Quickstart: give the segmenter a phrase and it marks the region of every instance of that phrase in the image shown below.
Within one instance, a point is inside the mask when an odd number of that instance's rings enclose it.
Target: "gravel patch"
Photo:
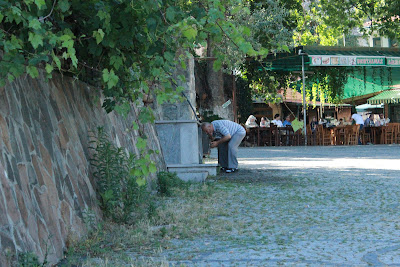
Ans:
[[[221,174],[215,178],[215,185],[220,191],[228,192],[224,200],[216,204],[223,207],[224,213],[211,219],[213,223],[227,225],[220,231],[189,239],[172,239],[170,248],[163,250],[159,256],[174,265],[201,266],[366,266],[400,266],[400,189],[400,145],[373,145],[369,146],[311,147],[275,147],[239,148],[239,173]],[[211,158],[216,158],[216,151],[212,150]]]

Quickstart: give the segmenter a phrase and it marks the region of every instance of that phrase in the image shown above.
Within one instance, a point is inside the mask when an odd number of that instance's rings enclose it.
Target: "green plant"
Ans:
[[[100,197],[100,205],[106,217],[111,219],[116,222],[132,223],[135,220],[143,216],[147,208],[148,204],[149,194],[145,185],[146,181],[144,177],[138,177],[135,171],[138,167],[136,164],[135,156],[131,154],[128,156],[122,148],[116,146],[112,143],[102,127],[99,127],[96,134],[94,134],[94,140],[90,142],[93,146],[91,148],[94,152],[90,163],[95,170],[93,174],[96,179],[97,190]]]
[[[165,196],[172,196],[175,188],[181,188],[181,189],[186,187],[188,183],[183,181],[178,177],[176,173],[164,172],[159,172],[157,175],[157,190],[160,195]]]
[[[40,262],[37,255],[31,252],[21,252],[23,253],[18,253],[17,257],[18,261],[17,265],[20,267],[42,267],[47,266],[48,262],[47,261],[47,257],[42,261],[44,262]]]
[[[221,120],[222,118],[215,114],[211,111],[207,111],[207,110],[203,112],[202,117],[203,117],[202,121],[205,122],[211,122],[215,120]]]

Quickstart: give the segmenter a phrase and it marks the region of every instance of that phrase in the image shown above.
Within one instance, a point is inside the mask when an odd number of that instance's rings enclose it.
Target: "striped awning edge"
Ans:
[[[375,105],[385,103],[400,103],[400,90],[396,90],[390,90],[384,91],[381,93],[367,100],[368,104],[372,104]]]

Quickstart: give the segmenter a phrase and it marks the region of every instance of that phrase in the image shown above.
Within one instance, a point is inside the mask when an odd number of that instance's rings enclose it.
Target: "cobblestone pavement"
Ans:
[[[172,240],[172,248],[163,252],[163,257],[171,263],[192,266],[367,266],[400,266],[400,145],[381,146],[309,147],[239,148],[239,172],[232,174],[222,174],[216,178],[216,185],[229,193],[223,203],[225,211],[217,220],[227,225],[226,231],[205,237],[197,237],[190,240]],[[216,157],[216,151],[212,151],[212,157]]]

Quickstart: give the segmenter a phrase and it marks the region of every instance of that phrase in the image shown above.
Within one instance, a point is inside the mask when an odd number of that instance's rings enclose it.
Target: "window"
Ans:
[[[377,38],[373,38],[373,47],[381,47],[382,46],[381,43],[381,38],[379,37]]]

